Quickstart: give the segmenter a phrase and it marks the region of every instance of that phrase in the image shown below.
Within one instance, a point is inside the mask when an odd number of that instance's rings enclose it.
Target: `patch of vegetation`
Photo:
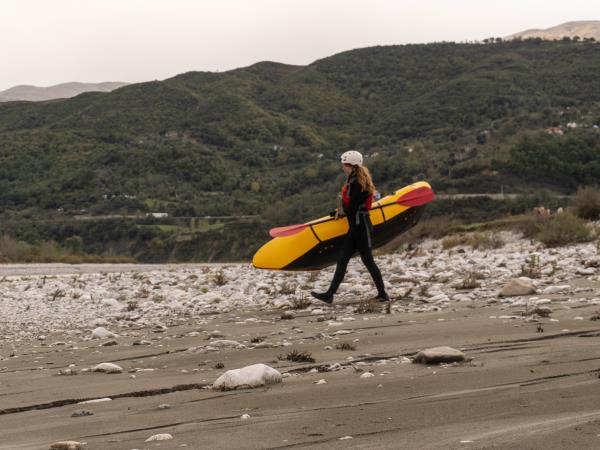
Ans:
[[[538,255],[531,255],[526,264],[522,265],[521,271],[519,276],[526,277],[534,279],[535,278],[541,278],[542,273],[541,270],[540,260]]]
[[[279,290],[279,294],[282,295],[290,295],[295,294],[297,287],[297,285],[293,283],[287,282],[285,282],[280,285]]]
[[[291,299],[291,309],[298,310],[303,310],[307,308],[311,305],[311,301],[306,295],[302,294],[296,296]]]
[[[304,362],[313,363],[316,361],[309,352],[300,352],[294,349],[285,356],[279,355],[277,359],[290,361],[295,362]]]
[[[296,317],[293,314],[287,311],[285,311],[281,313],[280,318],[282,320],[292,320]]]
[[[584,220],[568,212],[566,212],[546,218],[531,217],[530,221],[523,227],[524,235],[538,240],[548,247],[556,247],[565,245],[590,241],[592,238],[591,232]]]
[[[381,304],[378,300],[371,298],[362,298],[359,302],[355,308],[355,313],[360,314],[367,314],[381,312]]]
[[[213,276],[213,283],[217,286],[222,286],[226,285],[229,281],[223,269],[219,269]]]
[[[598,220],[600,217],[600,190],[592,187],[580,187],[571,200],[571,204],[577,216],[586,220]]]
[[[481,286],[481,283],[479,282],[480,276],[481,275],[475,272],[469,272],[465,277],[462,282],[460,286],[460,289],[467,290],[469,290],[477,288]]]
[[[457,246],[469,246],[474,249],[497,249],[502,247],[505,243],[496,233],[471,233],[469,234],[462,234],[450,236],[446,238],[442,241],[442,248],[447,250]]]
[[[343,343],[336,344],[335,348],[339,350],[346,351],[354,351],[356,350],[356,346],[350,343],[345,342]]]

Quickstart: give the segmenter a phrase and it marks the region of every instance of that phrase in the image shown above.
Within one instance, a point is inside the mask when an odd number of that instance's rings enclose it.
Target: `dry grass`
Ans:
[[[285,360],[295,362],[303,362],[314,363],[315,359],[312,357],[311,353],[305,352],[300,352],[296,350],[293,350],[285,356],[281,355],[277,356],[279,360]]]
[[[7,235],[0,236],[0,262],[46,263],[50,263],[57,262],[69,264],[92,263],[136,263],[135,259],[130,257],[124,256],[109,255],[105,256],[80,253],[74,253],[60,246],[55,241],[45,241],[36,246],[15,239]]]
[[[227,278],[223,270],[224,269],[220,269],[214,274],[212,279],[214,284],[217,286],[223,286],[227,284],[229,280]]]
[[[592,187],[580,187],[571,200],[571,205],[576,215],[581,218],[587,220],[598,220],[600,217],[600,190]]]
[[[474,249],[486,250],[491,249],[498,249],[505,245],[505,242],[494,233],[471,233],[469,234],[460,234],[447,237],[442,242],[442,247],[445,251],[458,246],[469,246]]]
[[[465,277],[462,282],[460,286],[461,289],[465,290],[469,290],[477,288],[481,286],[481,284],[479,281],[481,275],[475,272],[469,272]]]
[[[337,350],[348,351],[354,351],[357,349],[356,348],[353,344],[345,342],[344,343],[340,343],[335,346],[335,347]]]
[[[568,212],[564,212],[547,218],[541,218],[530,215],[527,221],[523,222],[522,231],[526,238],[534,238],[548,247],[558,247],[574,243],[587,242],[592,239],[592,234],[584,220]]]
[[[294,295],[297,289],[297,285],[289,282],[285,282],[280,285],[279,290],[279,294],[282,295]]]
[[[295,297],[291,299],[291,305],[292,303],[291,309],[298,310],[302,310],[308,308],[311,304],[311,300],[308,298],[303,294],[300,295]]]
[[[381,305],[379,301],[375,299],[370,298],[368,299],[361,299],[355,309],[355,313],[362,314],[377,313],[381,311]]]
[[[131,312],[139,309],[139,305],[137,300],[129,300],[131,301],[127,301],[127,304],[126,311]]]
[[[541,271],[541,267],[540,263],[539,256],[535,255],[531,255],[529,259],[526,264],[522,265],[521,271],[519,276],[531,278],[541,278],[542,274]]]

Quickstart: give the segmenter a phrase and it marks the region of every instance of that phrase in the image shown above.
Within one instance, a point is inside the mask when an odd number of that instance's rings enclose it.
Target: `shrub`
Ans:
[[[600,218],[600,190],[590,187],[580,187],[570,202],[573,207],[577,216],[583,219],[590,220],[596,220]]]
[[[457,246],[464,245],[470,246],[474,249],[496,249],[501,247],[505,244],[497,234],[489,233],[473,233],[469,235],[456,235],[447,237],[442,242],[442,248],[446,250]]]
[[[300,352],[297,350],[293,350],[285,356],[281,355],[277,356],[279,360],[285,360],[295,362],[305,362],[314,363],[315,359],[312,357],[311,353],[305,352]]]
[[[575,243],[586,242],[592,239],[590,231],[587,227],[585,221],[570,213],[562,213],[538,222],[538,231],[535,236],[538,240],[548,247],[555,247]]]
[[[302,294],[291,299],[291,303],[292,303],[291,309],[298,310],[302,310],[308,308],[311,304],[311,300],[304,295]]]
[[[355,313],[359,314],[363,314],[376,313],[381,311],[381,305],[378,300],[370,298],[361,299],[356,308],[355,309]]]

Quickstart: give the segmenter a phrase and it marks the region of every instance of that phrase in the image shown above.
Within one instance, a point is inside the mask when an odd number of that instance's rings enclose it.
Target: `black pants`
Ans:
[[[372,256],[371,241],[372,225],[368,216],[361,216],[358,224],[352,223],[343,243],[341,252],[331,284],[328,291],[331,295],[335,294],[345,275],[348,263],[356,251],[358,251],[362,261],[368,270],[376,286],[379,295],[386,293],[381,273]]]

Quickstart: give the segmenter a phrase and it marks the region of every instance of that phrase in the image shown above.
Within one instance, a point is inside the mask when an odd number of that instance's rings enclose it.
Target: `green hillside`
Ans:
[[[479,44],[448,43],[364,48],[341,53],[304,67],[267,62],[223,73],[189,72],[164,81],[130,85],[109,93],[85,93],[72,99],[33,103],[24,102],[0,103],[0,232],[31,243],[54,239],[62,244],[79,235],[83,252],[122,255],[153,261],[247,258],[266,237],[268,226],[299,222],[332,209],[342,177],[337,158],[341,151],[354,147],[365,153],[380,190],[386,192],[419,179],[427,179],[438,192],[500,192],[529,192],[540,187],[567,194],[582,184],[596,184],[600,177],[600,109],[600,46],[593,42],[536,40]],[[168,212],[168,219],[143,218],[149,212]],[[545,129],[559,126],[564,135],[548,135]],[[109,219],[110,215],[128,215],[128,219]]]

